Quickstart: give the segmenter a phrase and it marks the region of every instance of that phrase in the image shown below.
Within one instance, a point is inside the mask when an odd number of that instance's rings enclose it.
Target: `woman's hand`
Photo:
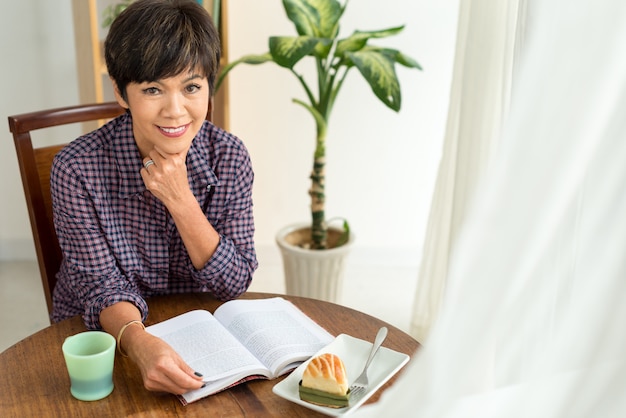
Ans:
[[[184,203],[190,199],[196,200],[190,188],[187,176],[186,159],[186,154],[166,154],[155,148],[143,160],[144,168],[142,168],[140,173],[147,189],[162,202],[165,206],[169,208],[173,205]],[[147,168],[145,167],[148,160],[154,163],[149,163]]]
[[[142,328],[137,328],[127,347],[128,356],[138,365],[141,372],[145,388],[151,391],[166,392],[180,394],[203,387],[202,376],[191,369],[169,345],[159,338],[147,333]]]
[[[198,389],[203,386],[202,376],[191,369],[167,343],[145,331],[145,327],[128,323],[135,322],[140,322],[141,315],[138,309],[131,303],[123,301],[114,304],[102,310],[100,316],[100,322],[105,330],[118,338],[118,349],[121,353],[125,353],[139,366],[146,389],[153,391],[161,391],[176,394],[182,394],[194,389]]]
[[[174,221],[194,267],[199,270],[203,268],[218,247],[220,240],[220,236],[210,223],[190,188],[187,176],[186,159],[187,151],[179,154],[167,154],[154,147],[143,160],[144,168],[141,169],[141,175],[147,189],[165,205]]]

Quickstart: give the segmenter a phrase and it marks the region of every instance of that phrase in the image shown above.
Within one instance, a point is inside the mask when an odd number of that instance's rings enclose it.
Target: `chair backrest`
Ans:
[[[30,220],[41,277],[48,310],[52,312],[52,294],[56,281],[56,275],[61,264],[62,256],[53,223],[50,190],[50,170],[53,158],[56,154],[65,144],[34,148],[31,136],[31,131],[76,123],[104,121],[115,117],[123,113],[124,109],[116,102],[103,103],[59,108],[12,116],[8,117],[10,130],[13,134]]]
[[[17,115],[8,117],[9,127],[14,139],[31,225],[43,288],[49,313],[52,313],[52,295],[56,280],[56,276],[61,264],[62,256],[53,222],[50,189],[50,170],[54,156],[65,144],[34,148],[31,136],[31,131],[76,123],[95,122],[94,126],[123,113],[124,109],[116,102],[82,105],[52,109]],[[212,121],[214,99],[211,97],[206,119]]]

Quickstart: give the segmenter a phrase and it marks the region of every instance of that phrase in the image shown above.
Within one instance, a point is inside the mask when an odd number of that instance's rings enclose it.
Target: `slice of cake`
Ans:
[[[341,359],[336,355],[329,353],[325,353],[310,360],[304,372],[299,387],[299,394],[301,399],[307,402],[323,406],[338,408],[349,406],[349,394],[347,378],[344,365]]]

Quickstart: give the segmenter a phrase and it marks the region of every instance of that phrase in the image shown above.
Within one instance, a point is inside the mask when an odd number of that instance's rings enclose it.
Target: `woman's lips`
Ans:
[[[182,126],[176,127],[164,127],[158,126],[159,130],[161,131],[163,135],[174,138],[179,137],[185,134],[190,125],[191,124],[187,124]]]

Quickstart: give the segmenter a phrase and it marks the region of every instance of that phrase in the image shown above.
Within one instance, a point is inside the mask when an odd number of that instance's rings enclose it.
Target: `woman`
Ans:
[[[72,142],[55,159],[50,177],[55,226],[64,257],[54,294],[53,321],[82,313],[87,329],[103,329],[117,338],[119,351],[138,363],[146,389],[180,394],[203,386],[202,377],[189,368],[165,342],[146,333],[142,322],[148,314],[145,298],[153,295],[186,292],[209,292],[221,300],[235,299],[248,288],[257,263],[253,240],[254,229],[251,198],[253,175],[249,154],[239,139],[205,121],[220,59],[219,36],[208,13],[193,0],[138,0],[130,5],[113,23],[105,42],[105,58],[117,101],[128,111],[99,129]]]

